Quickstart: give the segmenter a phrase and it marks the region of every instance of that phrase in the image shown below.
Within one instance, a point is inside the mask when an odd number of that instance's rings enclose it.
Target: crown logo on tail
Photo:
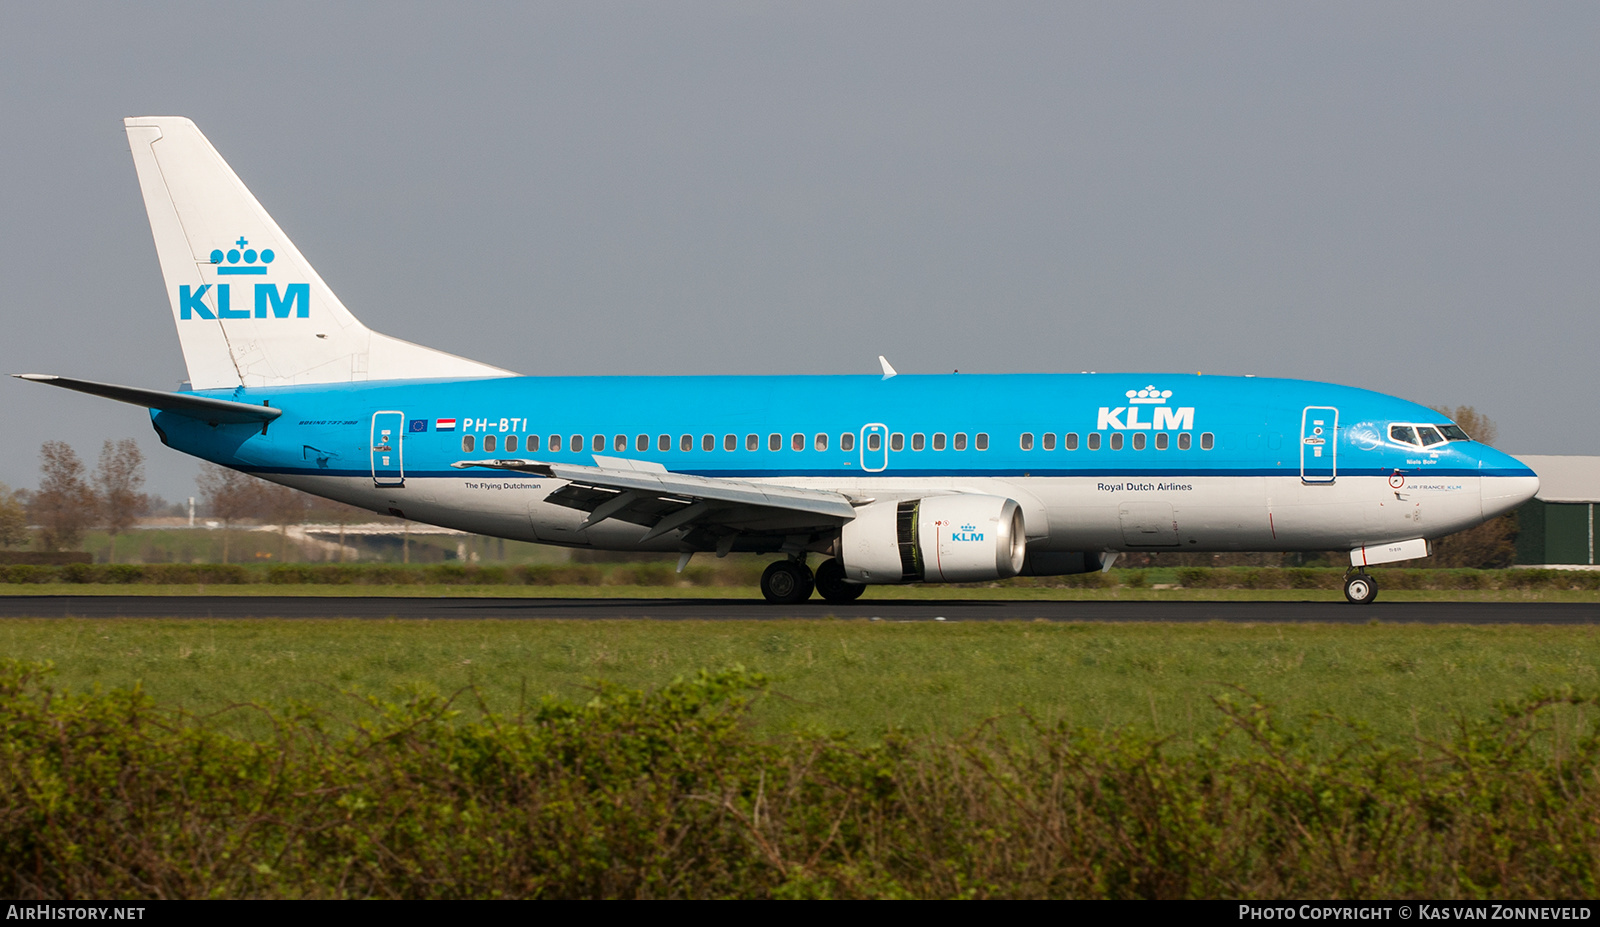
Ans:
[[[217,272],[219,276],[230,275],[265,275],[268,271],[266,265],[271,264],[277,255],[270,249],[262,249],[259,253],[254,249],[247,247],[249,241],[242,236],[233,244],[238,246],[225,252],[215,248],[210,255],[210,263],[214,265],[227,265],[218,267]]]

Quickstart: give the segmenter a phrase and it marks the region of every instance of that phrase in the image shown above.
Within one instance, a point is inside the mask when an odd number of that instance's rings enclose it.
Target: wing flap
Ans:
[[[478,467],[532,473],[566,481],[567,485],[550,494],[547,501],[594,513],[584,527],[612,518],[655,528],[684,514],[686,509],[698,505],[689,521],[747,525],[760,522],[764,515],[782,515],[784,524],[794,525],[796,516],[814,520],[817,527],[836,525],[856,517],[850,500],[838,492],[669,472],[657,465],[634,461],[629,469],[617,466],[618,459],[604,458],[605,468],[517,459],[459,461],[452,465],[457,468]]]

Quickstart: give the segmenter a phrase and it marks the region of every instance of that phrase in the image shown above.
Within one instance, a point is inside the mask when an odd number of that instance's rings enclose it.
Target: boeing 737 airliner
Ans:
[[[1370,391],[1309,381],[1163,374],[897,375],[885,360],[882,376],[531,377],[371,332],[346,309],[192,122],[181,117],[139,117],[125,125],[189,376],[189,389],[168,392],[33,374],[27,378],[146,407],[162,442],[183,452],[301,490],[392,515],[488,535],[580,548],[679,553],[759,552],[777,556],[761,582],[771,602],[850,601],[869,584],[962,582],[1107,569],[1122,551],[1351,551],[1344,592],[1351,602],[1371,602],[1378,591],[1366,565],[1424,557],[1431,539],[1475,525],[1533,497],[1539,479],[1520,461],[1480,443],[1427,407]]]

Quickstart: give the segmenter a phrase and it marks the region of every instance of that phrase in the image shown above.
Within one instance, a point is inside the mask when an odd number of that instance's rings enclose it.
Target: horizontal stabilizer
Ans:
[[[20,379],[44,383],[101,397],[197,419],[212,424],[264,423],[272,421],[282,414],[282,410],[270,407],[182,393],[176,393],[40,374],[14,374]]]

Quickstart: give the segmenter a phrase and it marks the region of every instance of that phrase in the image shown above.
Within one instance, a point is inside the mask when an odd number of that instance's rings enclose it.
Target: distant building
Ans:
[[[1518,528],[1516,559],[1518,565],[1581,568],[1596,566],[1595,509],[1600,500],[1600,456],[1561,456],[1515,455],[1538,473],[1541,488],[1534,498],[1517,510]]]

